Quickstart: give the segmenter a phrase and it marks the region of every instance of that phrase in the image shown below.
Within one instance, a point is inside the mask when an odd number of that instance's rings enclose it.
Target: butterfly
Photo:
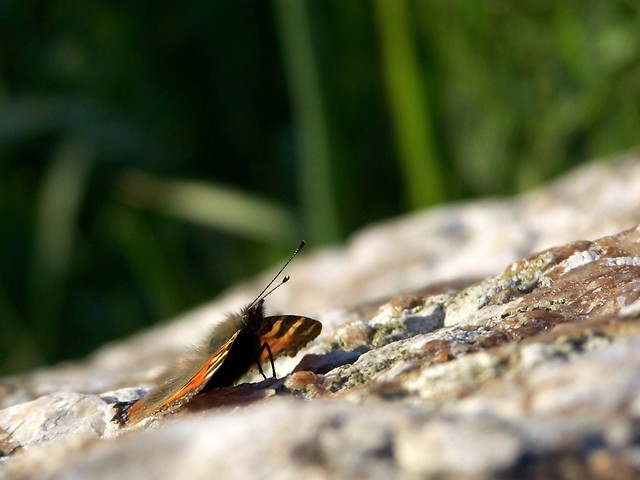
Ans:
[[[273,375],[276,379],[274,359],[281,355],[292,356],[320,334],[322,326],[320,322],[311,318],[293,315],[264,316],[264,299],[277,288],[288,281],[290,277],[286,275],[279,284],[268,290],[294,257],[306,245],[303,240],[286,263],[256,298],[239,312],[228,315],[221,321],[213,326],[206,344],[192,352],[190,356],[179,360],[173,370],[169,372],[160,383],[143,397],[134,402],[120,402],[115,405],[116,413],[112,420],[122,426],[131,426],[148,417],[175,411],[200,392],[218,387],[231,386],[255,364],[263,378],[267,378],[262,368],[262,362],[270,361]]]

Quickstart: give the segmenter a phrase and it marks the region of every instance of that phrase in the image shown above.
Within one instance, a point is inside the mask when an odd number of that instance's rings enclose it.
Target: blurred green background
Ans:
[[[364,224],[443,202],[483,195],[506,195],[534,186],[582,161],[634,147],[640,137],[640,8],[637,1],[366,0],[186,1],[181,2],[72,0],[5,0],[0,3],[0,269],[0,370],[3,374],[86,354],[102,343],[170,317],[214,297],[217,292],[287,256],[303,237],[311,248],[340,241]]]

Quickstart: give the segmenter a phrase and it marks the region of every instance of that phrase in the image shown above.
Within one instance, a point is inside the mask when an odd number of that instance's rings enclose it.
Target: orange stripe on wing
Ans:
[[[265,317],[265,326],[269,326],[269,330],[260,336],[260,344],[268,343],[274,358],[281,355],[293,356],[303,347],[320,333],[322,327],[321,323],[316,320],[306,317],[291,315]],[[268,351],[262,350],[260,357],[260,361],[266,361],[269,357]]]
[[[213,374],[225,359],[235,339],[241,331],[239,330],[224,344],[213,354],[209,358],[208,362],[181,388],[163,404],[161,408],[168,406],[186,396],[192,397],[204,387]]]
[[[207,382],[224,361],[234,341],[240,332],[240,329],[231,337],[215,352],[209,357],[207,361],[184,385],[174,392],[170,391],[163,392],[153,391],[132,404],[124,413],[127,424],[135,424],[147,417],[156,414],[161,411],[169,409],[176,404],[182,403],[196,394],[205,386]],[[150,401],[150,397],[156,399]]]

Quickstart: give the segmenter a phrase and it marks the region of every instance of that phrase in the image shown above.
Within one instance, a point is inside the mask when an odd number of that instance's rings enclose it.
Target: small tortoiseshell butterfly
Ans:
[[[267,291],[293,258],[305,246],[303,240],[289,259],[276,275],[256,298],[238,313],[230,314],[213,327],[206,345],[194,351],[191,357],[183,359],[177,364],[175,370],[168,373],[158,386],[149,391],[144,397],[132,402],[120,402],[115,405],[116,413],[112,420],[123,426],[131,426],[152,415],[168,413],[177,409],[203,390],[232,385],[255,363],[264,378],[267,378],[263,371],[261,364],[269,358],[275,379],[274,358],[282,355],[293,356],[305,345],[319,335],[322,327],[320,322],[311,318],[292,315],[272,316],[264,317],[264,299],[274,290],[289,280],[288,275],[272,289]]]

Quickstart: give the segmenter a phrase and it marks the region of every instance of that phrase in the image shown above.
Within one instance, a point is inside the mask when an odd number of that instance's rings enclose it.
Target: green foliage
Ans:
[[[218,291],[288,255],[302,237],[313,247],[344,239],[351,231],[370,222],[446,201],[481,195],[507,195],[535,185],[582,161],[637,146],[640,130],[640,8],[634,1],[512,1],[292,0],[216,2],[192,0],[180,3],[71,1],[23,2],[9,0],[0,4],[0,223],[0,371],[9,372],[88,353],[106,340],[124,335],[212,298]]]

